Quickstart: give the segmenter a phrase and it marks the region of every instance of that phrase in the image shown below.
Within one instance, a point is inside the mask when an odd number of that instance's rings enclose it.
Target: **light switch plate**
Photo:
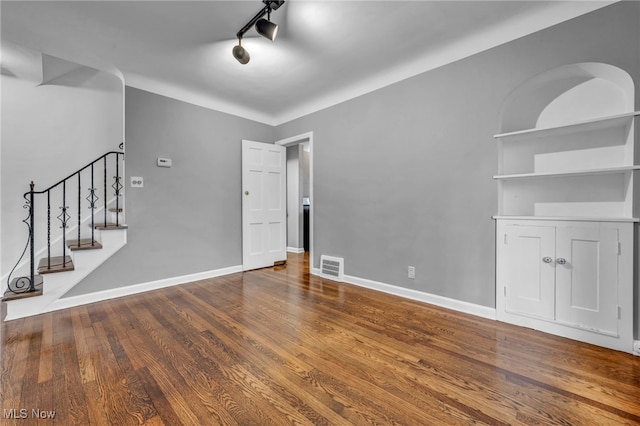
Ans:
[[[413,266],[408,266],[408,278],[411,279],[415,279],[415,267]]]
[[[144,181],[143,177],[133,177],[133,176],[129,179],[131,179],[131,187],[134,188],[140,188],[144,187]]]

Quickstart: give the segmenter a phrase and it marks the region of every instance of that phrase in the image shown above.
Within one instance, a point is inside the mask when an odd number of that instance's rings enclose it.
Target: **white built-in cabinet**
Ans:
[[[527,82],[511,95],[503,107],[500,126],[502,132],[494,137],[498,144],[499,164],[497,176],[499,197],[496,230],[496,311],[500,320],[628,352],[633,348],[634,230],[638,212],[637,181],[640,169],[636,162],[634,128],[640,116],[633,108],[633,82],[625,71],[605,64],[586,63],[570,65],[549,71]]]
[[[612,348],[631,352],[633,345],[633,291],[632,287],[633,271],[633,224],[627,222],[502,219],[497,222],[497,254],[498,270],[497,315],[500,320]]]

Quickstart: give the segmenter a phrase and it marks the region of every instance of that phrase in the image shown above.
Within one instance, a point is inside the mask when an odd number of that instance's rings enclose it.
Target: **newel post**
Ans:
[[[35,291],[35,261],[34,238],[34,190],[35,184],[32,180],[30,183],[29,204],[29,213],[30,221],[29,228],[30,234],[29,238],[30,250],[30,286],[29,291]]]

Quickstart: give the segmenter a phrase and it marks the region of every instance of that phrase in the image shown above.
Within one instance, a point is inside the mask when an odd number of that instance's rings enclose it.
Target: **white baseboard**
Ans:
[[[49,312],[102,301],[126,296],[163,288],[230,274],[238,272],[242,272],[242,265],[235,266],[175,277],[143,283],[112,289],[76,296],[65,298],[61,298],[50,304],[43,312]]]
[[[344,282],[362,287],[379,291],[401,297],[426,303],[469,314],[492,320],[496,319],[496,309],[454,299],[410,289],[371,280],[348,275],[344,275]],[[313,268],[310,274],[320,276],[320,269]]]
[[[300,254],[305,252],[304,248],[288,247],[287,248],[287,252]]]

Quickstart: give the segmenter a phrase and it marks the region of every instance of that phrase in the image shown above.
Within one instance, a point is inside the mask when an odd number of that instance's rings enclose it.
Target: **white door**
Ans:
[[[286,260],[286,148],[282,146],[244,140],[242,140],[242,192],[243,270],[248,270],[273,266],[275,262]]]
[[[521,226],[511,225],[506,227],[506,289],[506,312],[521,314],[546,319],[554,319],[555,297],[555,227],[549,226]]]
[[[569,325],[609,334],[618,335],[618,230],[593,224],[593,226],[567,227],[557,227],[556,279],[557,293],[556,321]]]

